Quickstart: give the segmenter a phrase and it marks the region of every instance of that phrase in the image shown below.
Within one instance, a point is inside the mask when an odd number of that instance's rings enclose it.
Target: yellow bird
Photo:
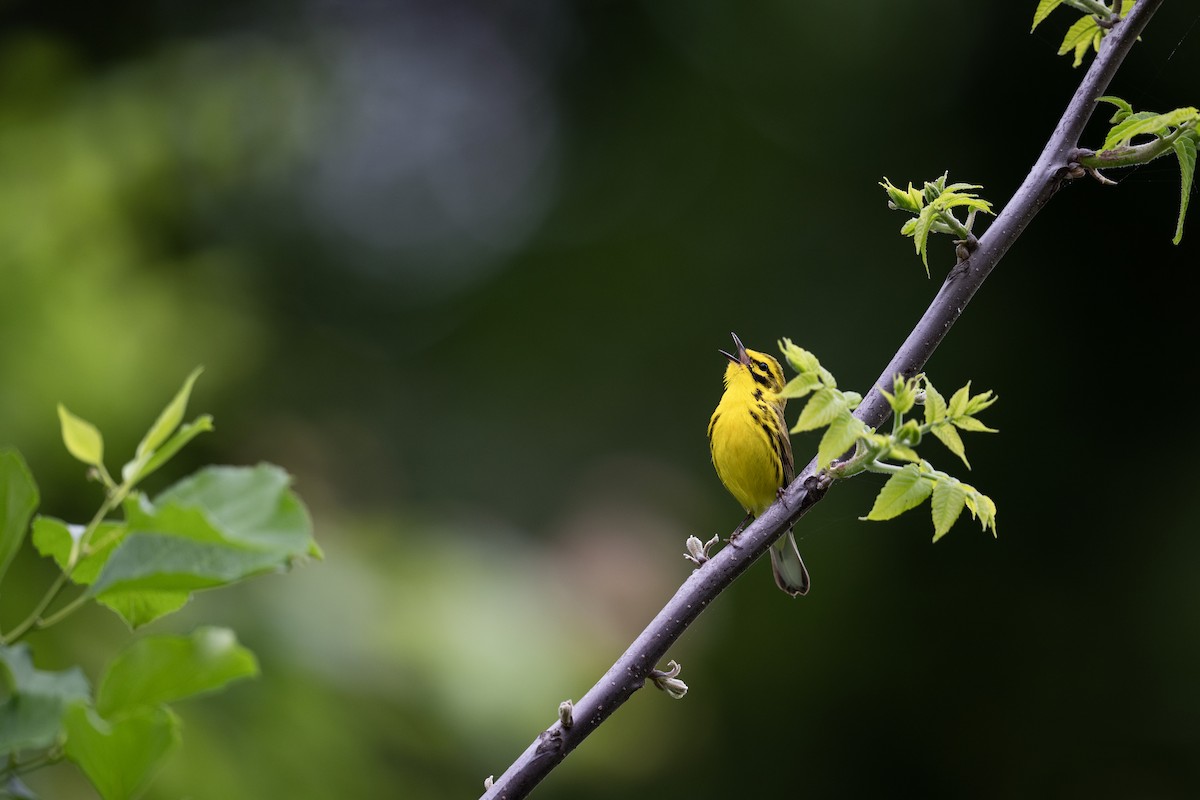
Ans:
[[[730,360],[724,375],[725,391],[709,422],[708,435],[713,464],[722,483],[748,513],[739,530],[773,504],[781,491],[794,477],[793,457],[784,412],[786,400],[778,396],[785,383],[781,366],[773,356],[745,348],[736,334],[732,334],[737,354],[718,351]],[[774,579],[779,588],[793,597],[806,594],[811,582],[790,529],[771,546],[770,555]]]

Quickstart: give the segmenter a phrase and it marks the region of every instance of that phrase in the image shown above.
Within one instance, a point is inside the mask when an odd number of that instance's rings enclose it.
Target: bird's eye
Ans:
[[[766,362],[760,361],[756,362],[758,367],[760,367],[764,372],[768,372],[768,366]]]

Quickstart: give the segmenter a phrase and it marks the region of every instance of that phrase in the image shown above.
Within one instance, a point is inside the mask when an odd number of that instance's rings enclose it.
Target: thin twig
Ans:
[[[786,490],[781,498],[741,533],[737,547],[726,547],[693,572],[648,626],[596,684],[573,706],[573,724],[569,729],[556,722],[544,731],[483,794],[484,800],[515,800],[525,797],[560,762],[639,688],[671,647],[703,610],[768,548],[773,541],[823,497],[829,482],[816,474],[815,458]],[[1026,179],[987,231],[979,238],[975,251],[953,268],[934,300],[882,373],[855,415],[871,427],[879,427],[892,413],[877,387],[890,387],[896,373],[909,377],[919,372],[992,270],[1038,212],[1065,180],[1079,137],[1123,59],[1162,0],[1141,0],[1107,37]]]

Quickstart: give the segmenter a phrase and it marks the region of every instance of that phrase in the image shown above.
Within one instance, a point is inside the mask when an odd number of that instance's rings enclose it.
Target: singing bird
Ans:
[[[745,523],[759,515],[775,502],[780,492],[794,477],[793,457],[784,414],[786,399],[778,396],[785,383],[780,363],[770,355],[745,348],[736,334],[732,334],[737,353],[719,352],[730,360],[724,375],[725,391],[708,424],[708,436],[713,464],[722,483],[747,512]],[[807,594],[810,582],[809,575],[799,553],[791,529],[769,548],[775,582],[781,590],[793,597]]]

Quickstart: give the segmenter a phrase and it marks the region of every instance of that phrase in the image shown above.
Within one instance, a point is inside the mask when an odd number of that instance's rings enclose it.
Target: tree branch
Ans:
[[[759,557],[787,529],[823,497],[830,479],[817,473],[815,458],[786,490],[782,498],[743,531],[736,546],[726,546],[687,578],[671,599],[600,680],[574,705],[572,725],[565,727],[560,720],[541,733],[483,795],[484,800],[513,800],[526,797],[533,788],[597,727],[646,682],[649,673],[703,610]],[[1091,65],[1031,171],[995,221],[978,240],[978,247],[952,270],[927,310],[889,363],[855,414],[868,425],[877,428],[891,415],[891,408],[877,389],[891,387],[894,375],[913,376],[923,367],[992,270],[1051,196],[1075,171],[1079,137],[1126,54],[1162,0],[1141,0],[1104,40],[1100,52]]]

